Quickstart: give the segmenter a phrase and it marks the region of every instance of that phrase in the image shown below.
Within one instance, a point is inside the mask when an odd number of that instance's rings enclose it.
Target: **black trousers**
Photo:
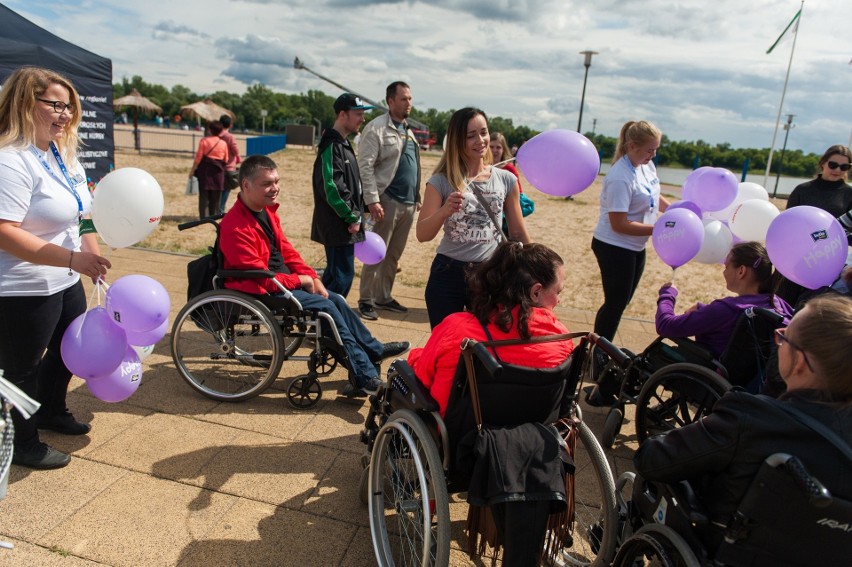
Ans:
[[[75,285],[49,296],[0,297],[0,367],[4,372],[4,378],[41,403],[40,415],[54,415],[65,411],[67,388],[72,374],[63,363],[60,352],[61,339],[66,329],[72,321],[86,310],[86,299],[82,284],[79,280]],[[15,428],[15,446],[27,447],[39,441],[38,432],[31,420],[25,420],[17,410],[13,410],[12,415]]]
[[[632,298],[644,271],[646,255],[645,250],[635,251],[608,244],[593,238],[591,247],[596,257],[600,269],[604,295],[604,303],[597,312],[594,325],[594,332],[612,342],[617,331],[623,313]]]
[[[220,207],[220,203],[222,196],[222,191],[203,189],[200,188],[198,196],[199,200],[199,218],[212,217],[219,213]]]
[[[504,548],[502,564],[506,567],[536,567],[539,563],[539,558],[543,545],[550,509],[552,501],[519,501],[491,505],[492,513]]]

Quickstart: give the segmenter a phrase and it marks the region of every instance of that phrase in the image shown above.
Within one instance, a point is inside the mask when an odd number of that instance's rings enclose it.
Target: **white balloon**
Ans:
[[[704,229],[705,233],[701,248],[695,257],[694,260],[700,263],[709,264],[716,264],[723,263],[732,245],[733,237],[731,232],[725,224],[720,221],[711,219],[703,219]]]
[[[107,244],[114,248],[122,248],[135,244],[150,234],[158,225],[163,213],[164,200],[161,188],[155,178],[144,170],[128,167],[113,171],[102,178],[95,189],[92,207],[92,218],[98,233]]]
[[[131,345],[131,347],[136,353],[140,361],[144,361],[151,354],[152,354],[156,345],[140,346],[135,346]]]
[[[758,199],[750,199],[742,203],[734,210],[729,223],[729,228],[734,235],[744,241],[752,241],[765,242],[767,232],[770,224],[780,213],[776,206],[769,202]]]
[[[738,192],[733,202],[727,207],[719,211],[711,211],[704,213],[703,217],[722,221],[726,223],[730,221],[734,211],[739,205],[748,200],[755,199],[759,199],[765,201],[769,201],[769,195],[765,188],[756,183],[750,182],[742,182],[738,184]]]

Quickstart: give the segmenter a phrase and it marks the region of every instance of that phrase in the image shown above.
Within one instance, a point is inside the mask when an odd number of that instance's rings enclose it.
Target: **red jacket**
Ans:
[[[428,387],[433,398],[438,402],[441,416],[445,414],[456,369],[461,353],[460,345],[464,338],[472,338],[481,341],[487,340],[484,330],[474,315],[468,312],[459,312],[449,316],[432,330],[432,334],[423,348],[415,348],[409,353],[408,361],[419,380]],[[552,368],[564,362],[574,349],[571,341],[552,342],[505,346],[497,348],[497,354],[503,362],[537,368]],[[531,336],[561,334],[569,332],[550,309],[533,308],[528,319],[528,327]],[[488,329],[494,340],[513,339],[519,338],[517,327],[513,327],[508,333],[504,333],[493,324],[489,324]],[[516,322],[519,308],[515,307],[513,314]]]
[[[235,204],[226,214],[220,224],[220,249],[224,258],[223,269],[268,269],[268,263],[271,252],[270,242],[260,225],[252,213],[239,197]],[[275,204],[266,208],[274,232],[285,264],[291,273],[287,274],[276,274],[275,279],[288,289],[299,289],[301,285],[298,275],[306,275],[316,279],[317,274],[302,258],[284,235],[277,213],[279,205]],[[224,287],[252,294],[276,293],[281,290],[269,279],[244,279],[228,278]]]

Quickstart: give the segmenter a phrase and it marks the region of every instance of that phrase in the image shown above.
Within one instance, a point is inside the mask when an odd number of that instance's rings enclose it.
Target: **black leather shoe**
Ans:
[[[65,435],[86,435],[91,429],[91,425],[77,421],[71,413],[67,410],[59,414],[48,416],[37,415],[33,418],[38,429],[52,430]]]
[[[39,470],[45,470],[61,468],[66,466],[70,463],[71,457],[43,443],[38,443],[29,448],[25,449],[14,448],[12,459],[12,463],[18,465]]]
[[[410,342],[406,341],[399,342],[394,342],[384,343],[381,355],[377,358],[372,360],[372,362],[378,362],[385,359],[398,356],[406,352],[410,349]]]

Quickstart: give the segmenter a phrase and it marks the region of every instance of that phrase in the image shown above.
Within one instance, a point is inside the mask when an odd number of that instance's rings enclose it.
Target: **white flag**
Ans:
[[[768,54],[772,52],[779,44],[793,37],[797,33],[799,21],[801,13],[801,8],[782,32],[778,38],[766,52]]]

